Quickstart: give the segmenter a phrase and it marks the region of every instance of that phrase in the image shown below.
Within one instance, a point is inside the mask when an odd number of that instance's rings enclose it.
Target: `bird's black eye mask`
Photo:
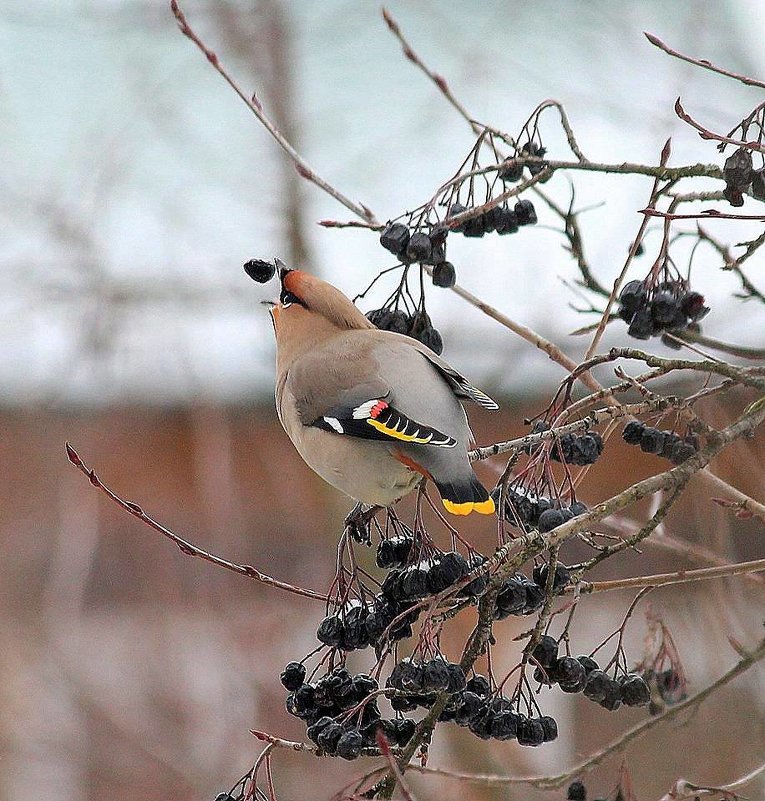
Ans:
[[[284,306],[288,306],[294,303],[303,307],[307,308],[306,304],[299,298],[294,294],[285,288],[283,288],[280,297],[280,301]]]

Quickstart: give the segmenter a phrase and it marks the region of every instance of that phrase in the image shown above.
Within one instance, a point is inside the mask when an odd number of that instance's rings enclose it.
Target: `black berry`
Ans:
[[[653,333],[653,322],[650,309],[644,308],[640,308],[633,316],[628,329],[628,335],[639,340],[649,340]]]
[[[629,674],[620,680],[621,690],[621,700],[628,706],[640,706],[647,705],[650,700],[650,690],[648,685],[644,679],[640,676],[635,674]]]
[[[577,780],[569,785],[567,792],[567,801],[587,801],[587,795],[585,786],[581,781]]]
[[[647,453],[660,454],[663,448],[665,436],[664,432],[652,427],[645,427],[640,442],[640,446],[641,450]]]
[[[570,583],[571,579],[570,572],[567,566],[561,563],[557,563],[555,567],[553,582],[553,592],[557,593]],[[549,573],[549,565],[546,563],[540,566],[536,566],[533,571],[533,580],[539,587],[544,588],[547,586],[547,581]],[[539,517],[541,522],[542,516]]]
[[[726,183],[726,187],[740,191],[745,191],[751,182],[753,177],[752,153],[746,148],[741,147],[730,156],[726,160],[723,167],[723,177]]]
[[[619,301],[623,307],[627,308],[634,312],[639,308],[644,305],[647,295],[643,282],[638,280],[633,280],[624,285],[619,296]]]
[[[597,661],[591,657],[585,655],[581,655],[576,658],[585,669],[585,672],[587,676],[593,671],[599,669],[599,665]]]
[[[610,711],[614,711],[620,707],[622,702],[621,695],[621,687],[618,681],[611,679],[607,680],[604,696],[599,702],[600,706]]]
[[[412,261],[425,261],[431,256],[432,244],[428,235],[422,232],[415,232],[410,237],[406,249],[406,258]]]
[[[444,288],[450,288],[454,286],[456,282],[456,272],[452,262],[444,261],[437,264],[434,268],[432,274],[433,285]]]
[[[598,668],[590,671],[587,676],[587,680],[584,688],[583,693],[588,699],[598,702],[602,701],[605,697],[609,687],[610,680],[607,674]]]
[[[548,509],[539,514],[538,525],[537,523],[540,533],[545,533],[552,530],[564,522],[563,517],[559,509]]]
[[[418,338],[423,344],[439,356],[443,351],[443,340],[438,330],[432,326],[423,330]]]
[[[532,651],[532,656],[543,668],[547,668],[556,660],[558,652],[558,642],[552,637],[548,635],[544,635]]]
[[[305,665],[294,661],[287,664],[283,672],[281,673],[280,680],[283,686],[288,690],[292,691],[297,689],[304,681],[306,673]]]
[[[679,465],[697,452],[697,448],[692,444],[686,441],[680,441],[675,443],[674,442],[669,458],[674,464]]]
[[[558,738],[558,730],[557,723],[553,717],[549,716],[543,716],[538,719],[543,729],[543,736],[544,742],[551,742]]]
[[[567,656],[557,660],[552,667],[552,675],[559,684],[563,691],[569,693],[577,693],[583,690],[586,684],[587,678],[585,668],[576,658]]]
[[[515,183],[521,179],[523,174],[523,164],[514,159],[508,159],[500,165],[498,172],[498,176],[502,181]]]
[[[639,445],[645,428],[644,424],[638,421],[630,421],[625,426],[622,433],[622,436],[625,442],[631,445]]]
[[[334,615],[330,615],[321,622],[317,630],[317,639],[324,644],[333,647],[339,646],[343,639],[344,633],[344,627],[340,618]]]
[[[335,751],[338,756],[349,761],[355,759],[360,755],[363,742],[363,737],[359,731],[353,729],[343,733],[338,740]]]
[[[247,275],[253,280],[260,283],[265,283],[275,276],[276,269],[274,261],[268,261],[257,259],[247,261],[244,265],[244,269]]]
[[[753,171],[752,176],[751,193],[752,197],[763,202],[765,199],[765,167]]]
[[[504,206],[500,208],[501,213],[497,223],[496,230],[499,235],[505,235],[517,232],[519,225],[518,219],[514,211]]]
[[[380,243],[384,248],[400,258],[405,254],[410,238],[410,233],[406,225],[402,223],[390,223],[382,232],[380,238]]]
[[[545,733],[542,723],[537,719],[522,718],[518,721],[517,732],[517,737],[519,745],[534,746],[540,746],[545,740]]]
[[[530,200],[522,199],[515,204],[514,211],[519,226],[531,225],[536,224],[537,220],[536,212],[533,204]]]

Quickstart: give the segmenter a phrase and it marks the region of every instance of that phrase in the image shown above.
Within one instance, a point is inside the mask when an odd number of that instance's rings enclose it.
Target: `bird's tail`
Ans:
[[[462,477],[451,481],[435,482],[445,508],[451,514],[463,516],[475,511],[481,514],[487,515],[495,513],[495,503],[485,488],[471,469],[469,477]]]

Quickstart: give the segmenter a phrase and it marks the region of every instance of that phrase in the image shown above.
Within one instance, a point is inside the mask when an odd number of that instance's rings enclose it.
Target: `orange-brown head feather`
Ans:
[[[336,335],[340,331],[352,329],[371,329],[376,328],[340,290],[316,277],[300,270],[284,270],[280,274],[282,285],[282,304],[271,309],[278,351],[277,357],[280,370],[317,343]]]

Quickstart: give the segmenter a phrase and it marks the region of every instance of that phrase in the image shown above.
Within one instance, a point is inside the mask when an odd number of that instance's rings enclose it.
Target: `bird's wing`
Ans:
[[[495,401],[475,386],[467,379],[438,356],[423,345],[418,349],[431,363],[435,367],[450,386],[456,396],[468,399],[489,410],[496,410],[500,407]]]
[[[371,398],[352,408],[347,406],[336,407],[316,419],[311,425],[334,433],[373,440],[405,442],[409,444],[424,445],[451,448],[457,444],[457,440],[437,430],[409,418],[382,398]]]
[[[315,348],[294,363],[285,377],[298,415],[303,426],[314,426],[337,434],[366,439],[450,448],[457,444],[455,437],[442,431],[438,420],[430,420],[430,425],[419,421],[430,417],[432,405],[440,406],[438,395],[449,392],[430,364],[404,342],[387,343],[382,347],[376,331],[351,331],[326,346]],[[425,392],[425,402],[412,404],[409,400],[408,381],[415,383]]]
[[[429,348],[417,340],[404,335],[386,331],[375,331],[373,332],[366,332],[368,336],[375,337],[381,342],[403,342],[409,347],[419,352],[428,360],[446,382],[457,397],[468,399],[489,410],[495,410],[499,408],[498,404],[486,394],[476,387],[465,377]]]

